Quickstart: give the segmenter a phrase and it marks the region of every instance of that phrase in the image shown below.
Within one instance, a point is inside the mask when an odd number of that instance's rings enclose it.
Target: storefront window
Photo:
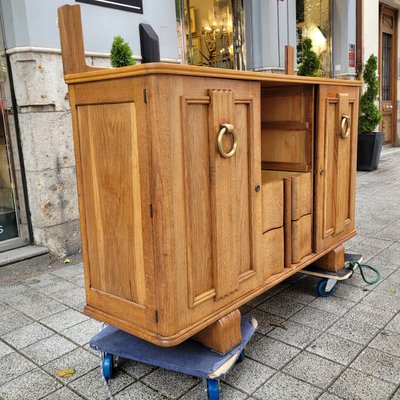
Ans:
[[[26,211],[24,205],[24,196],[22,180],[22,174],[19,162],[19,156],[16,135],[16,120],[14,114],[12,95],[12,86],[10,77],[8,73],[7,62],[3,38],[2,22],[0,18],[0,131],[0,252],[5,251],[25,245],[29,239],[29,231]]]
[[[18,230],[16,213],[14,184],[13,181],[12,171],[10,167],[10,157],[11,155],[9,147],[8,132],[6,100],[4,84],[5,68],[4,64],[0,62],[0,148],[0,243],[6,240],[19,237]]]
[[[242,39],[243,35],[242,0],[184,0],[183,5],[183,23],[178,22],[178,31],[181,31],[181,38],[184,49],[184,53],[182,57],[187,63],[195,65],[229,69],[244,69],[242,48],[243,46]]]
[[[328,77],[331,76],[332,54],[332,46],[331,11],[330,0],[296,0],[296,20],[297,42],[297,60],[298,64],[301,63],[302,56],[301,49],[301,43],[304,38],[311,38],[313,45],[313,49],[320,58],[322,66],[322,76]]]

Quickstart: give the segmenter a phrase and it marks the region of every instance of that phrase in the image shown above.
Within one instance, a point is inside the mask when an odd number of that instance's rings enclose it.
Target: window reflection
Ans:
[[[331,19],[330,0],[296,0],[296,15],[297,49],[297,60],[298,64],[301,63],[302,56],[301,47],[301,43],[304,38],[311,38],[313,45],[313,49],[319,57],[322,65],[322,75],[329,78],[331,71]]]
[[[184,10],[185,22],[185,28],[188,62],[189,64],[231,69],[234,67],[233,46],[233,28],[232,5],[230,0],[209,0],[207,1],[197,0],[186,1]]]

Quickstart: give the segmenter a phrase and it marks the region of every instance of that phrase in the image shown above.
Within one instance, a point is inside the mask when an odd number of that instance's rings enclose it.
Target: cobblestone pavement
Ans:
[[[400,399],[400,313],[400,150],[386,148],[378,172],[358,173],[357,190],[357,223],[358,235],[345,245],[347,250],[363,254],[365,262],[379,268],[382,273],[382,281],[371,288],[364,284],[359,274],[344,283],[339,283],[333,298],[317,298],[315,292],[316,279],[298,275],[274,288],[242,307],[242,312],[253,316],[259,321],[259,329],[247,347],[245,360],[233,368],[221,385],[222,399],[228,400],[239,399],[321,399],[326,400],[349,399]],[[20,279],[17,283],[0,286],[0,398],[10,400],[46,400],[107,399],[108,395],[99,373],[99,356],[89,348],[88,341],[101,329],[101,324],[83,315],[84,296],[82,263]],[[110,388],[115,400],[130,399],[150,400],[161,399],[206,399],[203,384],[199,379],[125,360],[120,360],[116,376],[110,381]],[[75,374],[69,378],[58,377],[56,371],[63,368],[76,368]],[[271,322],[281,321],[288,330],[271,326]]]

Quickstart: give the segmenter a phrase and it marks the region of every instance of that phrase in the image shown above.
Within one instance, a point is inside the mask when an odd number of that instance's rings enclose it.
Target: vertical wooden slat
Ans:
[[[86,72],[87,71],[100,69],[91,67],[86,64],[85,58],[83,37],[81,19],[80,5],[64,5],[58,9],[58,23],[60,35],[60,41],[61,45],[64,75],[74,73]]]
[[[292,248],[292,227],[291,223],[292,219],[292,207],[291,205],[292,201],[291,178],[283,178],[284,186],[284,254],[285,252],[284,260],[284,264],[285,268],[290,268],[292,263],[291,246]]]
[[[210,142],[210,164],[211,186],[211,196],[213,228],[214,266],[215,282],[217,298],[221,298],[237,290],[239,286],[240,265],[237,261],[239,256],[238,248],[240,244],[235,240],[239,237],[237,230],[238,224],[236,219],[241,217],[241,211],[232,205],[232,199],[236,199],[236,175],[241,166],[237,164],[238,160],[237,154],[230,158],[225,158],[220,155],[216,143],[221,123],[234,123],[234,98],[232,90],[209,90],[211,102],[209,138]],[[224,137],[224,147],[228,152],[231,145],[231,135],[227,133]]]
[[[289,45],[286,45],[285,48],[285,74],[292,75],[294,75],[294,47]]]
[[[349,193],[348,191],[350,175],[349,172],[349,154],[351,142],[350,137],[344,138],[341,135],[341,121],[343,116],[349,116],[349,95],[346,93],[338,93],[337,96],[338,100],[337,115],[337,120],[338,128],[335,133],[336,134],[335,142],[337,147],[337,153],[336,172],[335,176],[337,181],[336,183],[335,220],[335,233],[338,234],[343,232],[348,214]]]

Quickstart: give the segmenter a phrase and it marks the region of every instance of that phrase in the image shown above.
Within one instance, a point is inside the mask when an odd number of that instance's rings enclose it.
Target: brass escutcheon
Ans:
[[[220,130],[217,137],[217,147],[222,157],[226,158],[230,158],[231,157],[236,153],[237,147],[237,137],[236,133],[232,124],[225,123],[220,125]],[[225,133],[229,133],[231,134],[233,138],[233,142],[231,150],[229,152],[225,152],[223,148],[222,141],[222,139]]]

